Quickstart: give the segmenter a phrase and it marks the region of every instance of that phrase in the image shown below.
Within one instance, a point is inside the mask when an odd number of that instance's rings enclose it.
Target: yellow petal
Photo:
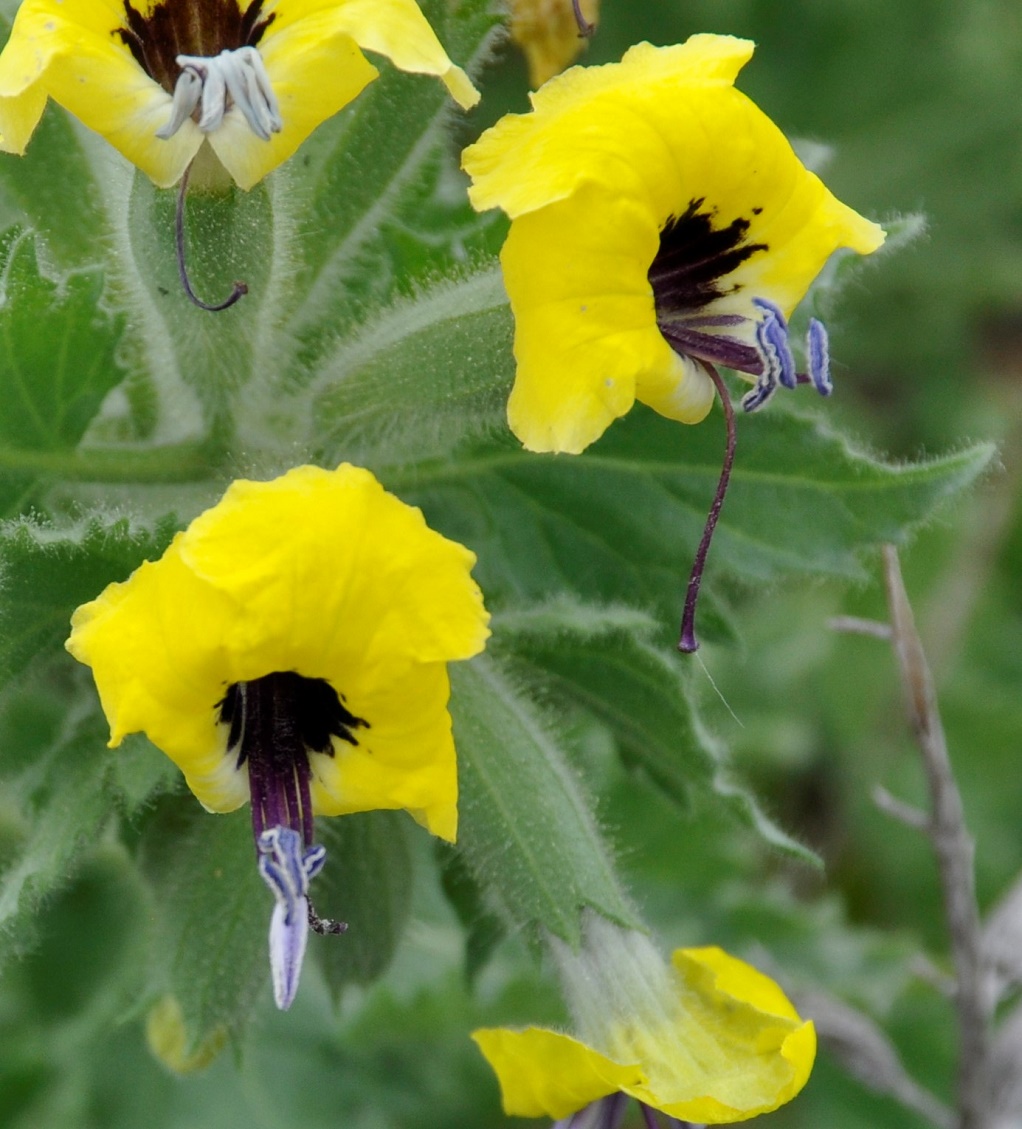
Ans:
[[[471,1034],[497,1076],[501,1087],[504,1112],[511,1116],[564,1118],[600,1098],[641,1084],[646,1076],[638,1065],[620,1065],[570,1036],[540,1028],[530,1027],[520,1031],[501,1028],[479,1029]]]
[[[516,379],[508,404],[509,425],[528,450],[578,453],[598,438],[614,419],[627,413],[637,397],[673,418],[696,423],[707,414],[713,399],[713,385],[698,367],[681,362],[658,330],[648,271],[660,241],[656,218],[639,200],[586,187],[569,200],[515,219],[501,255],[505,284],[515,316]]]
[[[716,948],[677,950],[673,956],[675,999],[666,998],[647,1015],[637,999],[635,1015],[609,1017],[603,1045],[598,1049],[562,1034],[533,1027],[522,1031],[485,1029],[472,1034],[497,1074],[508,1114],[563,1118],[605,1095],[619,1090],[677,1119],[710,1124],[743,1120],[773,1109],[791,1099],[804,1085],[815,1057],[815,1035],[812,1023],[803,1023],[779,988],[754,968]],[[600,1011],[599,998],[587,1002],[587,1011]]]
[[[193,1050],[189,1050],[188,1031],[180,1004],[175,996],[168,994],[160,998],[150,1009],[146,1018],[146,1041],[151,1052],[162,1065],[177,1074],[185,1075],[202,1071],[212,1063],[226,1045],[229,1035],[227,1027],[218,1023]]]
[[[329,28],[331,34],[347,34],[362,48],[384,55],[400,70],[439,77],[447,87],[454,99],[465,109],[478,103],[480,95],[463,70],[452,63],[415,0],[278,0],[273,9],[277,17],[264,38],[268,41],[279,19],[282,27],[291,22],[303,21],[313,15],[322,20],[324,29]]]
[[[512,218],[569,196],[583,183],[595,181],[619,191],[645,191],[644,181],[656,179],[666,170],[671,182],[663,190],[668,197],[682,170],[687,169],[686,143],[694,141],[706,148],[709,140],[698,136],[699,128],[675,120],[693,90],[727,88],[754,50],[750,42],[725,36],[698,35],[679,45],[659,49],[645,42],[630,49],[619,64],[570,69],[531,96],[533,113],[506,116],[463,152],[462,163],[474,182],[468,193],[477,211],[499,206]],[[672,207],[683,207],[689,200],[679,201],[675,192]],[[680,167],[673,162],[676,150],[683,157]]]
[[[180,560],[180,534],[158,563],[144,563],[126,582],[110,585],[99,597],[75,611],[67,648],[76,659],[91,666],[101,702],[111,728],[111,746],[118,746],[128,733],[142,731],[181,768],[197,797],[212,810],[231,811],[247,799],[247,786],[226,754],[225,732],[217,724],[216,706],[238,674],[226,642],[242,609],[197,577]]]
[[[414,665],[402,675],[388,679],[352,676],[344,689],[347,707],[357,716],[370,720],[369,728],[357,730],[357,747],[335,739],[333,755],[315,754],[311,755],[313,806],[318,814],[337,815],[380,808],[407,810],[427,831],[453,842],[457,832],[457,778],[455,749],[447,706],[450,690],[445,663]]]
[[[9,97],[0,96],[0,148],[5,152],[22,155],[43,113],[47,99],[46,92],[38,84],[27,88],[23,94]]]
[[[745,249],[709,293],[708,315],[738,315],[738,325],[719,332],[753,347],[762,313],[753,300],[768,299],[790,314],[834,250],[845,247],[867,254],[883,242],[883,231],[841,203],[801,163],[777,126],[732,84],[753,49],[749,42],[722,36],[696,36],[680,46],[663,49],[640,43],[618,64],[569,71],[534,95],[532,114],[505,117],[462,156],[474,183],[469,193],[476,208],[502,207],[513,219],[501,260],[515,324],[516,383],[508,407],[510,425],[528,449],[579,452],[638,399],[670,418],[692,424],[704,418],[714,399],[714,385],[700,364],[676,355],[660,333],[648,274],[669,221],[693,211],[716,231],[736,226]]]
[[[208,135],[211,146],[240,187],[247,190],[291,156],[316,127],[349,104],[379,73],[364,57],[352,37],[337,28],[336,13],[326,8],[300,19],[273,21],[258,46],[282,111],[283,129],[266,142],[255,135],[240,112],[229,112],[218,130]]]
[[[648,1084],[628,1092],[675,1118],[710,1123],[740,1121],[771,1110],[788,1101],[806,1084],[815,1056],[815,1032],[811,1022],[802,1022],[780,988],[757,970],[717,948],[677,950],[671,959],[679,978],[682,1021],[673,1035],[676,1054],[650,1064]],[[661,1038],[655,1044],[663,1050],[668,1044]]]
[[[142,565],[127,582],[112,585],[74,614],[68,651],[92,668],[115,746],[129,732],[142,731],[180,767],[199,800],[213,810],[232,810],[247,799],[247,773],[226,750],[226,733],[217,708],[230,685],[288,671],[328,681],[369,728],[357,730],[359,746],[335,740],[336,756],[312,755],[314,808],[328,814],[403,806],[434,833],[453,839],[456,832],[456,772],[447,705],[449,690],[445,662],[480,652],[488,634],[481,596],[470,575],[475,555],[427,528],[420,512],[386,493],[369,472],[346,465],[333,472],[303,466],[269,483],[239,482],[174,541],[160,561]]]
[[[270,482],[236,481],[218,505],[193,521],[182,543],[181,555],[194,572],[247,610],[245,619],[236,624],[232,645],[248,653],[249,679],[272,669],[295,669],[309,677],[325,677],[344,691],[340,676],[355,666],[370,671],[399,661],[434,662],[466,658],[481,651],[488,633],[481,595],[470,574],[476,555],[428,528],[421,513],[385,491],[369,472],[345,463],[334,472],[311,466],[298,467]]]
[[[171,97],[141,69],[113,31],[123,23],[123,10],[102,0],[29,0],[20,8],[8,43],[0,57],[0,98],[33,95],[32,109],[41,108],[41,96],[46,93],[91,129],[105,137],[112,145],[162,187],[176,182],[201,145],[204,137],[190,121],[168,142],[154,136],[170,117]],[[28,141],[25,133],[31,114],[22,113],[14,122],[0,116],[0,126],[5,138],[11,130],[10,148],[16,151]]]

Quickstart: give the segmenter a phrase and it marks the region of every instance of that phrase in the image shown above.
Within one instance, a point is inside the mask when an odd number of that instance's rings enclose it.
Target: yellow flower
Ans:
[[[571,0],[511,0],[511,36],[524,53],[529,67],[530,83],[534,89],[563,70],[579,56],[585,43],[586,35],[595,29],[599,14],[599,0],[580,0],[579,13],[589,26],[589,32],[582,32]]]
[[[308,883],[323,865],[323,848],[313,846],[313,816],[402,807],[433,834],[453,841],[457,827],[457,782],[446,663],[481,652],[488,634],[481,595],[470,574],[475,554],[429,529],[421,514],[385,491],[368,471],[345,464],[333,472],[305,465],[269,482],[236,481],[219,502],[180,532],[159,561],[147,563],[74,613],[67,648],[76,659],[91,666],[115,748],[128,733],[142,731],[177,764],[194,794],[210,811],[231,812],[250,798],[261,873],[279,900],[271,936],[278,1004],[289,1005],[300,969],[306,914],[314,928],[325,928],[308,907]]]
[[[725,36],[697,35],[681,45],[659,48],[644,43],[630,49],[619,64],[569,70],[533,95],[531,113],[506,116],[463,153],[463,165],[474,181],[469,196],[478,210],[501,206],[513,222],[500,259],[515,320],[516,381],[507,407],[510,425],[527,449],[579,453],[639,399],[669,418],[692,424],[706,417],[716,392],[710,369],[718,363],[749,375],[757,385],[743,403],[748,411],[763,404],[777,386],[812,381],[822,393],[830,392],[824,327],[814,321],[808,348],[809,375],[796,374],[785,321],[833,251],[842,247],[868,254],[883,242],[883,231],[841,203],[802,165],[777,127],[732,84],[754,49],[750,42]]]
[[[472,1035],[499,1078],[505,1112],[514,1116],[564,1118],[613,1094],[625,1094],[676,1119],[699,1123],[720,1123],[742,1120],[771,1110],[792,1099],[807,1081],[815,1056],[815,1032],[811,1022],[803,1022],[777,985],[750,966],[717,948],[677,949],[669,970],[643,936],[603,923],[594,936],[591,931],[580,955],[562,949],[559,961],[569,1003],[582,1033],[582,1039],[542,1028],[477,1030]]]
[[[414,0],[23,0],[0,60],[0,149],[22,154],[50,96],[107,140],[162,188],[176,183],[206,140],[237,184],[248,189],[290,156],[316,127],[352,100],[379,72],[362,54],[361,47],[386,56],[401,70],[439,76],[463,108],[474,104],[479,96],[465,73],[451,62]]]

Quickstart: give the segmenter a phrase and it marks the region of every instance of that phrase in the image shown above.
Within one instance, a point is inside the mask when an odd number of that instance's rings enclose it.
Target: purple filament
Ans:
[[[193,290],[187,270],[185,260],[184,207],[192,164],[191,161],[183,173],[178,195],[175,222],[176,248],[179,277],[186,295],[192,303],[201,309],[211,312],[218,312],[228,309],[240,300],[248,291],[247,283],[235,281],[231,292],[227,298],[218,303],[210,304],[200,299]]]

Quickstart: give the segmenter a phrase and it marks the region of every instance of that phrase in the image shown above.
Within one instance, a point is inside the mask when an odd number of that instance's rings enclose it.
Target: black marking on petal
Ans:
[[[274,771],[292,771],[299,759],[305,760],[309,751],[333,755],[332,736],[355,746],[359,743],[354,731],[370,727],[367,721],[354,715],[342,702],[341,697],[326,680],[305,677],[294,672],[277,672],[258,679],[229,686],[224,697],[217,705],[220,723],[228,725],[228,750],[238,749],[238,767],[254,756],[263,759]]]
[[[691,200],[683,215],[669,219],[660,235],[660,246],[647,275],[654,292],[657,321],[666,322],[702,309],[720,297],[737,289],[737,284],[728,282],[728,277],[743,263],[755,254],[768,249],[768,244],[746,242],[750,221],[740,216],[724,226],[714,226],[715,213],[704,208],[705,199]],[[762,209],[752,208],[753,215]]]
[[[171,95],[181,70],[176,61],[177,55],[216,56],[226,49],[232,51],[245,46],[256,46],[275,17],[274,12],[262,18],[263,0],[254,0],[243,13],[237,0],[163,0],[146,16],[132,6],[132,0],[123,0],[126,22],[111,33],[122,40],[140,66]]]
[[[247,765],[252,809],[253,832],[257,843],[264,830],[284,827],[300,833],[306,848],[313,844],[310,752],[333,755],[333,736],[357,746],[356,730],[368,727],[368,722],[354,715],[341,702],[339,695],[326,680],[304,677],[294,672],[275,672],[258,679],[232,684],[216,707],[219,722],[228,727],[228,754],[237,749],[236,767]]]

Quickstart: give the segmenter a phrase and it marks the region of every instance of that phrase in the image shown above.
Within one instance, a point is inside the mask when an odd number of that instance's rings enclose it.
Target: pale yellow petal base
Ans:
[[[748,965],[716,948],[677,950],[673,956],[678,995],[675,1021],[668,1028],[639,1014],[607,1031],[607,1042],[617,1048],[612,1056],[567,1035],[539,1028],[478,1030],[472,1035],[499,1078],[506,1113],[519,1116],[563,1118],[618,1090],[680,1120],[711,1124],[743,1120],[771,1110],[790,1100],[806,1083],[815,1057],[816,1041],[812,1023],[803,1023],[777,985]]]

